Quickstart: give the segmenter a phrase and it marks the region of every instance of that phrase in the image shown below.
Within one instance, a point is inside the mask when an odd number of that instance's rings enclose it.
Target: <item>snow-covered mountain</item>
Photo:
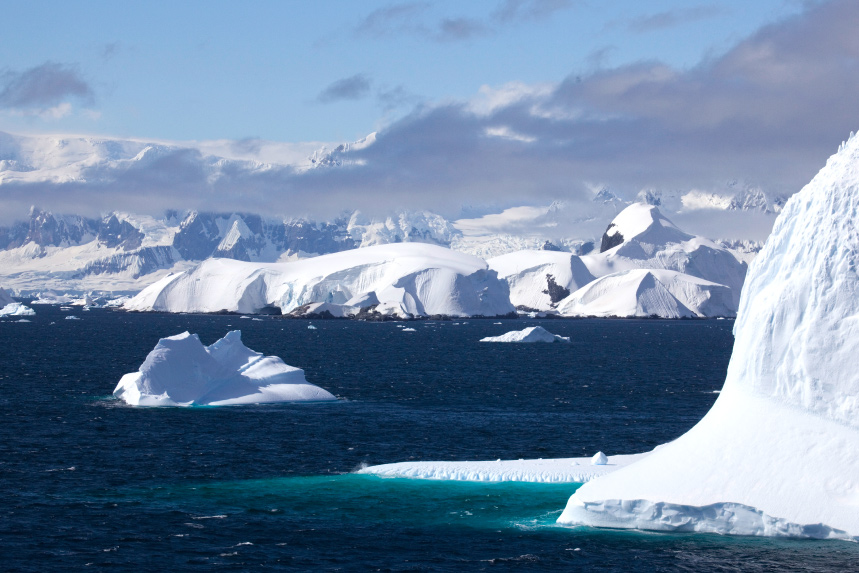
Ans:
[[[404,243],[376,245],[301,260],[278,263],[243,262],[226,259],[208,259],[188,271],[172,275],[148,287],[126,304],[126,309],[177,312],[270,312],[303,316],[362,317],[374,314],[385,317],[505,315],[514,311],[550,313],[563,316],[658,316],[666,318],[732,316],[736,313],[736,292],[741,287],[746,265],[710,241],[682,232],[652,206],[636,203],[620,213],[609,226],[602,242],[603,253],[581,256],[555,251],[521,251],[488,260],[427,243]]]
[[[260,262],[272,262],[336,252],[373,245],[403,242],[420,242],[448,245],[457,232],[450,223],[438,215],[425,211],[401,212],[381,220],[372,219],[355,212],[328,222],[316,222],[304,219],[276,219],[241,213],[168,212],[161,218],[114,213],[99,219],[58,215],[32,208],[28,220],[0,228],[0,280],[15,291],[24,294],[36,293],[47,289],[80,293],[94,291],[134,293],[171,272],[179,272],[202,260],[214,257]]]

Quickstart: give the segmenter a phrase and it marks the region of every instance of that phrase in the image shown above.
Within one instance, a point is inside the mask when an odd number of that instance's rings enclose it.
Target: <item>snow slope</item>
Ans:
[[[216,312],[222,310],[250,313],[277,306],[284,314],[307,304],[325,302],[340,305],[365,297],[379,301],[374,310],[382,314],[405,317],[435,315],[462,316],[502,316],[513,311],[507,287],[482,259],[433,245],[418,243],[403,243],[370,247],[285,263],[249,263],[225,259],[209,259],[187,272],[167,277],[145,289],[126,304],[128,310],[153,310],[175,312]]]
[[[482,461],[425,461],[393,463],[367,467],[360,470],[356,473],[379,475],[383,477],[413,478],[422,479],[494,482],[514,481],[552,483],[584,483],[613,472],[629,464],[648,456],[650,452],[640,454],[609,456],[605,465],[594,465],[591,458],[574,458]]]
[[[582,487],[571,497],[559,523],[675,531],[706,531],[736,534],[859,539],[859,371],[855,367],[859,344],[859,273],[855,262],[859,259],[859,138],[852,137],[804,189],[787,201],[763,250],[752,266],[743,293],[735,329],[735,343],[724,387],[712,410],[693,429],[640,462]]]
[[[633,317],[657,316],[667,318],[734,316],[735,310],[731,289],[722,285],[671,270],[658,270],[636,269],[623,271],[604,276],[578,290],[557,304],[557,310],[562,316]]]
[[[488,259],[488,266],[498,273],[499,278],[506,281],[509,287],[511,303],[518,308],[523,307],[528,310],[547,311],[554,309],[559,301],[595,279],[579,257],[566,252],[539,250],[525,250]]]
[[[746,264],[739,261],[730,251],[710,240],[683,232],[660,213],[657,207],[641,203],[634,203],[622,211],[611,223],[603,236],[600,253],[581,257],[583,263],[596,278],[623,271],[638,269],[670,270],[686,274],[728,287],[731,291],[732,305],[735,312],[746,273]]]
[[[223,338],[209,346],[204,346],[197,335],[186,332],[159,340],[138,371],[124,375],[114,391],[114,396],[136,406],[230,405],[292,401],[324,401],[336,399],[332,394],[306,381],[303,370],[285,364],[278,356],[265,356],[242,345],[241,331],[231,331]]]
[[[542,327],[538,326],[528,327],[520,331],[511,331],[500,336],[486,337],[480,340],[482,342],[497,342],[520,343],[550,342],[570,342],[570,338],[550,333]]]

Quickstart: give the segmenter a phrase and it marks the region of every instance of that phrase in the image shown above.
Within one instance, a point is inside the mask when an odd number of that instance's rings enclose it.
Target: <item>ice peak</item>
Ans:
[[[654,205],[639,202],[631,204],[618,214],[608,227],[603,236],[600,252],[604,252],[634,238],[642,242],[654,244],[664,244],[689,240],[693,237],[678,229],[671,221],[661,214],[658,208]]]

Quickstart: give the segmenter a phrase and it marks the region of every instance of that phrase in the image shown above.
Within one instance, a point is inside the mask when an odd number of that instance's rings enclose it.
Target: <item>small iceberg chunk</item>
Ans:
[[[286,364],[277,356],[266,356],[245,347],[241,340],[241,332],[235,329],[210,346],[203,346],[197,334],[184,333],[161,339],[145,360],[138,371],[124,375],[113,392],[114,396],[131,405],[150,406],[228,405],[304,401],[334,401],[336,397],[325,390],[306,381],[303,370]]]
[[[317,328],[316,326],[312,325],[308,325],[307,329],[312,330],[316,330]]]
[[[591,465],[606,465],[608,461],[607,457],[602,451],[598,451],[591,459]]]
[[[67,320],[80,320],[80,318],[74,315],[69,315],[64,318]]]
[[[482,342],[564,342],[569,343],[571,338],[557,335],[551,333],[538,325],[533,327],[528,327],[520,331],[512,331],[502,335],[493,337],[486,337],[480,340]]]
[[[412,328],[404,328],[400,331],[403,332],[416,332],[416,329]]]
[[[0,317],[23,316],[32,316],[36,314],[31,308],[26,306],[19,302],[12,302],[0,308]]]

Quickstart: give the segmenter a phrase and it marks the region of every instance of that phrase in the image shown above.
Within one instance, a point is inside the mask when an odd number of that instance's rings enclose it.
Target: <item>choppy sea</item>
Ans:
[[[856,569],[859,545],[845,542],[795,541],[693,534],[676,535],[557,527],[554,522],[577,485],[486,484],[378,478],[350,473],[363,465],[410,460],[464,460],[568,457],[642,452],[685,433],[708,411],[721,387],[732,346],[731,321],[595,320],[475,320],[408,323],[416,332],[402,332],[403,323],[312,322],[261,317],[142,314],[38,306],[30,322],[0,321],[0,570],[45,572],[103,568],[132,571],[273,570],[410,571],[509,570],[668,571],[824,571]],[[159,338],[188,330],[209,344],[232,329],[241,329],[245,345],[305,369],[307,379],[342,398],[338,403],[146,410],[124,406],[110,396],[122,373],[135,371]],[[535,324],[572,339],[572,344],[489,344],[478,339]]]

